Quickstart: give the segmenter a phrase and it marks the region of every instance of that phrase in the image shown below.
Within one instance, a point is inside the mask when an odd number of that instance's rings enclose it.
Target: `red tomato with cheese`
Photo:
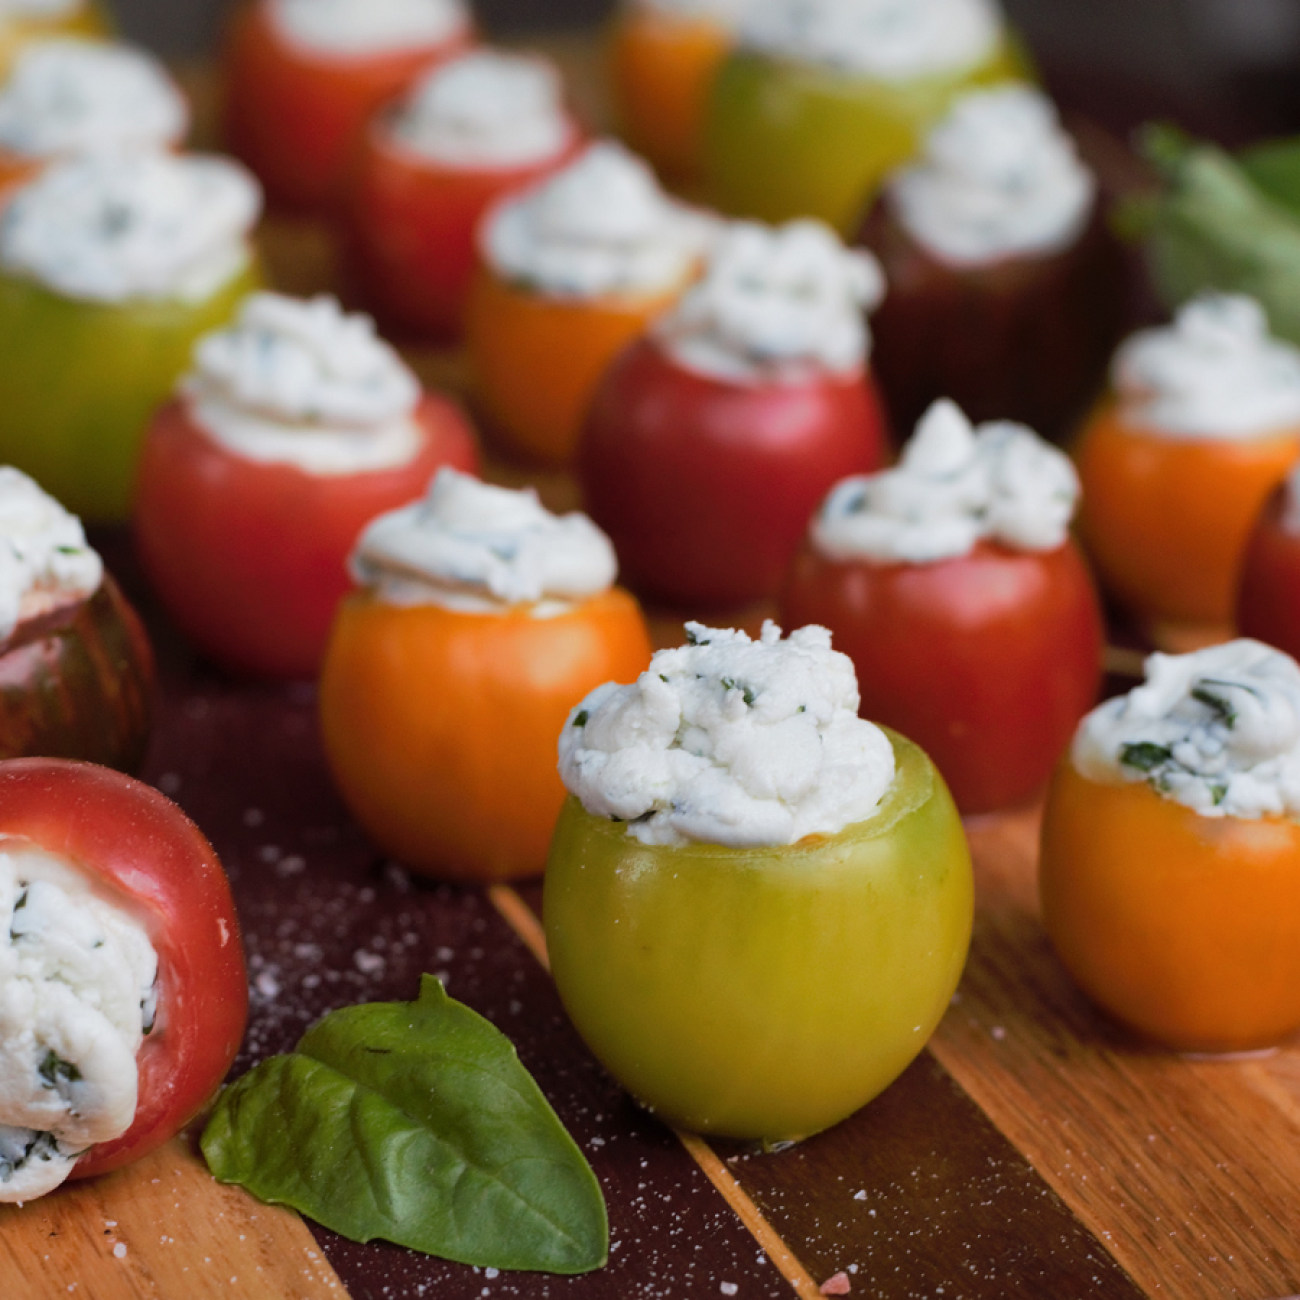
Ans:
[[[815,508],[836,480],[881,467],[888,447],[881,407],[869,375],[820,374],[799,383],[741,383],[697,373],[675,363],[654,338],[635,342],[616,360],[599,387],[579,445],[577,468],[588,513],[615,543],[623,579],[635,589],[667,602],[704,607],[736,605],[775,594]]]
[[[42,849],[85,877],[86,892],[95,891],[142,924],[158,957],[157,1016],[137,1052],[138,1096],[133,1122],[120,1138],[95,1145],[75,1164],[72,1177],[84,1177],[126,1165],[167,1141],[195,1116],[222,1081],[241,1043],[247,1015],[247,985],[239,927],[226,875],[210,844],[177,806],[152,788],[110,769],[66,760],[32,758],[0,762],[0,850]]]
[[[1081,717],[1095,704],[1100,682],[1103,626],[1093,582],[1073,541],[1047,552],[1014,550],[981,540],[968,555],[924,564],[829,560],[807,546],[796,559],[781,600],[781,620],[788,628],[814,622],[831,628],[836,648],[850,656],[857,670],[862,715],[898,730],[920,745],[933,758],[964,815],[1008,807],[1029,799],[1046,781]]]
[[[1290,518],[1294,513],[1290,487],[1284,484],[1267,502],[1246,543],[1236,604],[1236,617],[1239,634],[1266,642],[1294,657],[1300,656],[1300,535]]]
[[[273,678],[311,678],[318,672],[336,607],[351,587],[345,563],[360,531],[375,516],[419,498],[437,469],[446,465],[475,473],[478,461],[473,435],[460,412],[447,400],[426,394],[415,416],[425,438],[415,458],[395,467],[340,474],[317,474],[290,464],[254,461],[225,447],[195,422],[184,402],[172,402],[159,413],[145,441],[140,463],[134,529],[140,559],[169,612],[201,651],[229,669]]]

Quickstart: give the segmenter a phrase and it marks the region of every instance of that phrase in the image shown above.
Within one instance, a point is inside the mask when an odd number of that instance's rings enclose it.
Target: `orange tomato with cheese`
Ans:
[[[609,680],[629,681],[646,669],[652,651],[639,607],[627,592],[614,588],[549,617],[538,617],[530,605],[511,606],[498,613],[463,612],[432,604],[396,605],[359,592],[345,600],[336,619],[320,682],[321,727],[329,761],[346,803],[380,848],[414,870],[444,879],[488,881],[539,875],[565,794],[557,770],[556,741],[571,709],[595,687]]]
[[[1079,525],[1103,587],[1141,616],[1187,623],[1226,623],[1231,619],[1245,544],[1260,510],[1300,453],[1300,427],[1245,439],[1175,437],[1127,423],[1115,403],[1107,403],[1088,423],[1075,453],[1083,488]]]
[[[1067,758],[1057,769],[1044,814],[1040,876],[1043,921],[1060,958],[1082,989],[1117,1019],[1160,1042],[1184,1050],[1210,1052],[1245,1050],[1273,1045],[1300,1027],[1300,824],[1283,818],[1207,817],[1160,794],[1147,783],[1105,783],[1084,777]]]

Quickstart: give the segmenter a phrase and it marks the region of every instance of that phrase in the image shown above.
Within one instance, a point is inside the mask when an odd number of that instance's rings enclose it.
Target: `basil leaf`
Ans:
[[[353,1241],[383,1239],[469,1265],[573,1274],[601,1267],[608,1257],[608,1226],[604,1201],[594,1174],[505,1037],[482,1017],[447,996],[438,979],[425,975],[417,1002],[368,1004],[331,1013],[307,1031],[293,1054],[267,1059],[222,1093],[201,1144],[212,1174],[221,1181],[239,1183],[264,1201],[287,1204]]]
[[[1149,742],[1125,743],[1121,748],[1119,759],[1121,763],[1144,772],[1150,772],[1155,768],[1171,759],[1172,753],[1168,747]]]
[[[1300,139],[1293,138],[1269,142],[1252,147],[1239,155],[1238,160],[1249,179],[1268,197],[1300,218]]]

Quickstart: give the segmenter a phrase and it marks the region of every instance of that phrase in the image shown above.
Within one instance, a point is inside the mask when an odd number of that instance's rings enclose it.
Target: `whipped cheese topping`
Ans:
[[[715,225],[713,220],[670,199],[659,186],[650,167],[615,141],[595,142],[569,166],[521,196],[500,206],[488,219],[483,235],[485,258],[500,277],[521,282],[541,292],[579,298],[664,292],[686,281],[702,255]]]
[[[436,161],[467,168],[505,168],[540,162],[560,154],[572,141],[576,132],[564,108],[562,83],[557,70],[546,59],[502,53],[484,48],[439,65],[420,81],[391,125],[394,137],[413,151]]]
[[[959,72],[977,65],[990,55],[1001,35],[1001,15],[994,0],[765,0],[747,9],[739,34],[744,44],[780,59],[819,64],[886,81],[905,81],[931,75]]]
[[[288,40],[313,52],[347,58],[359,58],[426,46],[440,45],[465,33],[470,23],[464,0],[266,0],[274,23]]]
[[[1071,245],[1083,228],[1093,205],[1096,187],[1092,174],[1078,158],[1072,139],[1061,129],[1054,105],[1039,91],[1026,85],[1006,85],[964,94],[927,137],[920,161],[897,172],[889,183],[889,195],[899,219],[914,239],[942,259],[959,264],[977,264],[1003,257],[1049,253]]]
[[[245,268],[250,258],[248,236],[262,206],[258,185],[240,165],[220,157],[141,154],[92,154],[57,163],[15,192],[0,216],[0,268],[11,274],[26,276],[67,297],[118,304],[133,299],[203,301]]]
[[[1300,817],[1300,667],[1288,656],[1255,640],[1241,639],[1182,656],[1155,653],[1146,660],[1146,682],[1127,695],[1106,701],[1083,720],[1072,744],[1071,759],[1081,775],[1098,782],[1146,782],[1162,795],[1208,817]]]
[[[144,929],[115,904],[93,893],[76,869],[24,841],[0,838],[0,1202],[24,1201],[47,1193],[66,1179],[78,1157],[91,1145],[118,1137],[129,1128],[136,1109],[138,1082],[136,1052],[153,1022],[157,957]]]
[[[199,340],[192,370],[181,383],[195,420],[217,441],[251,460],[292,464],[314,474],[348,474],[408,463],[421,449],[421,433],[413,417],[421,397],[420,384],[392,347],[376,336],[373,320],[365,315],[344,313],[335,298],[322,296],[306,301],[259,291],[244,300],[234,323]]]
[[[54,39],[30,43],[22,49],[0,91],[0,147],[28,156],[45,157],[103,149],[161,148],[180,142],[188,128],[188,109],[183,97],[160,63],[146,52],[128,46]]]
[[[0,24],[9,19],[51,19],[64,17],[73,14],[82,8],[83,0],[0,0]]]
[[[822,554],[834,560],[870,559],[879,561],[922,564],[967,555],[984,538],[1021,551],[1050,551],[1064,543],[1080,490],[1077,475],[1069,458],[1022,425],[1004,421],[983,423],[975,429],[954,402],[942,398],[930,407],[903,451],[897,467],[874,474],[846,478],[834,487],[811,524],[811,541]]]
[[[379,598],[393,604],[431,604],[474,613],[499,613],[512,606],[531,603],[535,617],[554,616],[577,602],[602,593],[613,584],[618,566],[609,538],[586,516],[577,512],[558,517],[545,510],[532,489],[515,491],[488,484],[447,467],[437,473],[425,499],[379,517],[365,529],[349,562],[356,581],[376,590]]]
[[[717,238],[702,277],[656,325],[656,334],[667,350],[683,367],[736,381],[801,380],[816,372],[852,373],[862,369],[870,341],[863,313],[877,306],[884,293],[884,274],[869,252],[846,249],[829,227],[815,220],[797,220],[775,230],[753,222],[731,222]]]
[[[11,467],[0,467],[0,644],[8,640],[19,623],[59,607],[86,599],[99,588],[104,570],[99,555],[88,546],[81,522],[24,473]]]
[[[768,620],[757,642],[742,632],[686,624],[688,645],[655,653],[648,670],[633,685],[605,684],[595,690],[572,712],[559,741],[560,777],[589,813],[628,822],[627,833],[645,844],[681,845],[693,840],[745,848],[791,844],[811,834],[831,835],[872,816],[894,779],[895,761],[890,741],[877,726],[858,717],[859,694],[852,661],[833,650],[827,629],[809,625],[781,640],[781,629]]]
[[[1120,414],[1127,424],[1176,437],[1251,438],[1300,426],[1300,349],[1270,335],[1266,315],[1257,301],[1243,295],[1207,293],[1181,307],[1172,325],[1138,332],[1121,346],[1113,363],[1112,378],[1120,401]]]

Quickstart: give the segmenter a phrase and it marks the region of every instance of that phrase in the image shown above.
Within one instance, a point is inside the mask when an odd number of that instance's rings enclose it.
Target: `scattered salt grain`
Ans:
[[[385,958],[381,955],[365,950],[356,950],[353,956],[354,964],[361,973],[367,975],[378,975],[382,973],[386,965]]]
[[[127,1247],[124,1242],[119,1242],[114,1246],[112,1254],[117,1258],[122,1260],[127,1254]]]
[[[735,1296],[738,1292],[738,1285],[732,1282],[722,1282],[720,1285],[720,1293],[726,1296]]]

